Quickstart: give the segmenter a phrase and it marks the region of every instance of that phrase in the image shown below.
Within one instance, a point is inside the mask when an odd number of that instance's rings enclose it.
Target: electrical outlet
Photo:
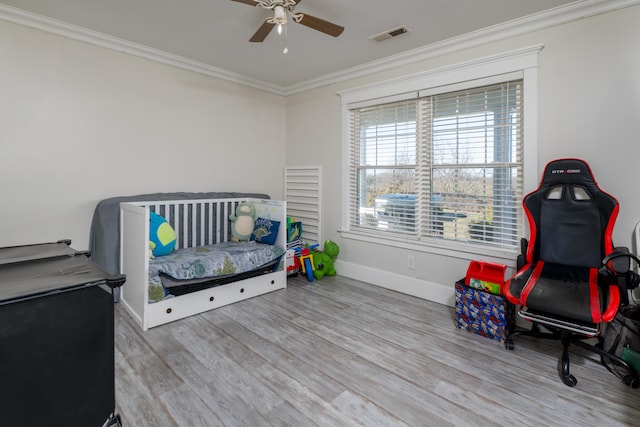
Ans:
[[[415,256],[411,254],[409,254],[407,260],[407,267],[410,269],[414,269],[415,267]]]

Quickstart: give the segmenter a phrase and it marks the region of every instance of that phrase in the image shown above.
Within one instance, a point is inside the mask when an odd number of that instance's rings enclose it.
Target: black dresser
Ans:
[[[0,248],[0,424],[8,426],[79,426],[83,427],[121,425],[120,418],[115,411],[114,354],[114,322],[113,291],[125,282],[124,275],[108,275],[87,258],[87,253],[74,251],[70,246],[70,241],[59,242]]]

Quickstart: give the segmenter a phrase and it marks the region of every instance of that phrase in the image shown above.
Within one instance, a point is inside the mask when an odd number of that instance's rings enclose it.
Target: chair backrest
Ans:
[[[640,256],[640,222],[638,222],[635,227],[634,230],[634,239],[633,243],[632,252],[637,255],[635,256]],[[640,265],[637,265],[638,271],[636,272],[640,273]]]
[[[636,255],[636,256],[640,256],[640,222],[638,222],[634,229],[634,236],[632,249],[632,253]],[[632,291],[631,296],[635,304],[640,305],[640,285]],[[635,272],[640,275],[640,263],[635,263]]]
[[[530,240],[526,256],[527,262],[531,263],[541,260],[547,263],[584,267],[599,267],[603,258],[613,251],[612,234],[619,207],[617,200],[599,188],[587,163],[579,159],[557,159],[546,165],[539,187],[524,198],[523,205],[528,219],[530,231]]]

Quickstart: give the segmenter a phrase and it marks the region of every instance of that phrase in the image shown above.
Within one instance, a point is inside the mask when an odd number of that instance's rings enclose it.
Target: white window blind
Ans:
[[[523,227],[520,205],[523,194],[523,143],[522,139],[523,83],[521,79],[426,96],[415,99],[351,109],[350,147],[351,151],[349,228],[371,234],[387,233],[399,238],[432,241],[440,239],[515,249]]]
[[[351,191],[352,209],[350,214],[352,226],[368,229],[380,229],[411,235],[415,234],[414,205],[416,190],[416,123],[417,101],[415,99],[368,107],[352,111],[352,124],[351,133],[352,147],[351,158],[354,162],[351,169]]]

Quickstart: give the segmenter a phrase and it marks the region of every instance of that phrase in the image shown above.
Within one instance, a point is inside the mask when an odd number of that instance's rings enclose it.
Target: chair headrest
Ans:
[[[561,184],[573,184],[587,187],[598,186],[589,166],[584,160],[576,159],[558,159],[548,163],[545,168],[540,185],[540,187]]]

